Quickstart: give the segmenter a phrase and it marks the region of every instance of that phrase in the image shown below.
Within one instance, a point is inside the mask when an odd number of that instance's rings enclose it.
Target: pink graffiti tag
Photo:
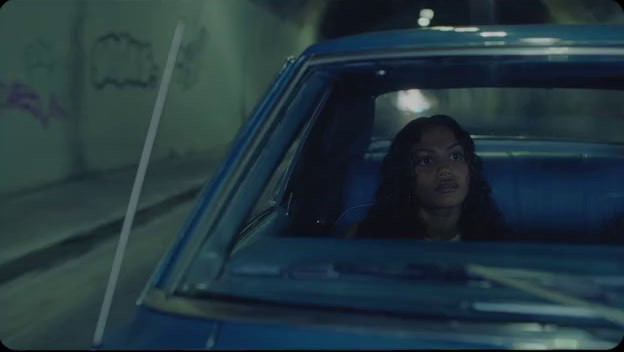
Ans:
[[[11,88],[5,102],[5,107],[19,109],[30,113],[41,122],[44,128],[48,128],[51,118],[62,118],[65,114],[65,110],[60,105],[56,99],[55,95],[52,92],[49,102],[48,112],[47,113],[43,111],[42,104],[40,96],[36,92],[26,85],[18,82],[11,84]]]

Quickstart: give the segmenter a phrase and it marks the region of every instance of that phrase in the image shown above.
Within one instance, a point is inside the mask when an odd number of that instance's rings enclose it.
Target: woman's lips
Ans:
[[[450,193],[456,191],[458,187],[458,184],[455,182],[446,182],[442,183],[436,187],[436,191],[442,193]]]

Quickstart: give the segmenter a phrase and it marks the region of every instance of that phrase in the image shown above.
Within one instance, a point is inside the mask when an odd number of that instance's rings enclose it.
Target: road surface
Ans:
[[[0,338],[5,346],[14,349],[24,350],[43,349],[90,349],[95,329],[117,244],[117,236],[101,243],[89,251],[46,270],[26,274],[0,286],[0,304],[3,308],[0,314]],[[133,230],[129,241],[106,330],[108,334],[131,318],[135,307],[135,303],[156,265],[182,227],[193,206],[192,201],[178,206],[146,224]]]

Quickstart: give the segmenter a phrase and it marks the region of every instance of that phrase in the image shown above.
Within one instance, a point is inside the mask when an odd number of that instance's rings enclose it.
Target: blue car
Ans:
[[[239,135],[217,173],[203,191],[187,223],[153,275],[140,300],[133,320],[120,330],[107,332],[99,349],[604,349],[616,346],[624,337],[624,120],[624,27],[612,25],[536,26],[441,27],[362,34],[312,45],[297,59],[289,59]],[[437,241],[395,236],[391,227],[379,236],[350,236],[375,208],[383,164],[399,131],[414,118],[439,114],[450,115],[471,134],[495,203],[510,230],[487,234],[496,240]]]

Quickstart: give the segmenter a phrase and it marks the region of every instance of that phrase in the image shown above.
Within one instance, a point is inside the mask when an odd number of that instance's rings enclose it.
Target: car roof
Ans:
[[[433,27],[421,29],[409,29],[367,33],[339,38],[318,43],[311,46],[302,54],[306,56],[347,53],[359,51],[371,51],[410,48],[463,47],[477,47],[495,44],[499,46],[530,45],[584,45],[613,46],[624,45],[624,25],[554,25],[524,25],[457,27]],[[544,38],[554,38],[556,42],[550,41]]]

